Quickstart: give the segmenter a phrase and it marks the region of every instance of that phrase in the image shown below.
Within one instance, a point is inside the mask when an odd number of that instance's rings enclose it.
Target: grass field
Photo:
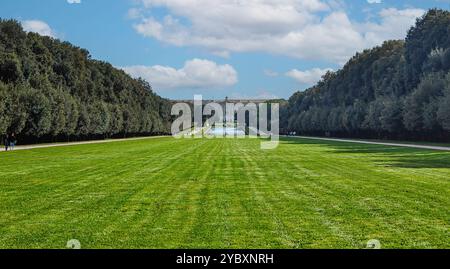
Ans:
[[[450,153],[372,145],[364,145],[286,138],[275,151],[261,151],[259,139],[188,139],[158,138],[154,139],[28,150],[0,154],[0,248],[65,248],[69,239],[79,239],[83,248],[364,248],[369,239],[378,239],[384,248],[450,248]]]

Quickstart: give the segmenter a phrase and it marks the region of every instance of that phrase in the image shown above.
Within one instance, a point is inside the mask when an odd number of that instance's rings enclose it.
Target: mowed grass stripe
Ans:
[[[77,238],[85,248],[363,248],[369,239],[379,239],[386,248],[449,248],[450,196],[450,154],[445,152],[289,138],[284,139],[275,151],[261,151],[259,139],[187,139],[160,138],[152,139],[40,149],[0,154],[1,168],[0,175],[0,248],[64,248],[68,239]]]

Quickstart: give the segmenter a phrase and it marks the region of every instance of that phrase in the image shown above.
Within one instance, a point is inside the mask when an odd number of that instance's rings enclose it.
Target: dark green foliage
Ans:
[[[450,96],[446,96],[442,101],[440,105],[437,113],[439,121],[441,125],[445,130],[450,131]]]
[[[22,78],[21,77],[20,63],[15,54],[11,53],[6,53],[2,52],[1,54],[0,52],[0,80],[6,83],[13,83],[18,81]]]
[[[447,131],[450,131],[450,75],[447,75],[446,80],[446,87],[444,91],[444,96],[440,101],[436,101],[438,106],[437,115],[439,124]]]
[[[51,131],[52,121],[51,104],[48,98],[41,92],[37,90],[32,89],[27,91],[26,96],[26,100],[25,107],[27,112],[27,120],[25,126],[25,135],[40,137],[47,134]]]
[[[402,104],[398,98],[386,98],[383,102],[380,118],[381,128],[384,132],[394,133],[398,132],[403,131],[402,116]]]
[[[326,74],[317,85],[303,92],[297,92],[291,98],[284,114],[288,116],[288,120],[283,122],[283,130],[292,131],[303,134],[385,138],[415,139],[419,138],[438,139],[449,137],[450,121],[450,11],[430,10],[409,32],[406,41],[387,41],[382,46],[356,54],[340,71]]]
[[[415,84],[419,82],[424,64],[432,51],[438,49],[447,50],[450,46],[450,12],[434,9],[432,9],[422,18],[417,21],[416,26],[411,29],[408,34],[406,40],[406,44],[405,57],[408,63],[407,69],[408,71],[408,82]]]
[[[0,133],[5,133],[9,125],[10,118],[6,116],[7,110],[7,105],[9,101],[7,92],[7,88],[1,83],[0,84]]]
[[[167,133],[170,129],[170,102],[156,95],[149,84],[142,80],[136,80],[107,63],[91,59],[88,51],[72,46],[71,44],[33,33],[25,33],[19,23],[13,20],[0,20],[0,134],[14,132],[24,139],[31,139],[35,141],[63,138],[86,138]]]
[[[368,130],[378,132],[382,130],[382,125],[381,118],[383,115],[384,106],[383,101],[382,99],[377,99],[372,102],[369,105],[365,120],[363,125],[363,129],[364,128]]]

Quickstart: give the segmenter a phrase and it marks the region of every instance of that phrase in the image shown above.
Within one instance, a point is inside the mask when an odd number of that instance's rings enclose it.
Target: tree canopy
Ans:
[[[105,62],[93,60],[88,51],[58,40],[33,33],[26,33],[16,20],[0,20],[0,134],[15,133],[23,139],[38,141],[64,138],[83,139],[133,135],[143,135],[168,133],[170,129],[170,103],[153,92],[151,86],[146,81],[133,79],[122,71]]]
[[[346,63],[340,71],[327,73],[318,84],[305,91],[295,93],[289,100],[287,108],[283,111],[284,121],[284,130],[297,132],[303,134],[374,138],[417,139],[426,139],[441,140],[449,138],[450,124],[450,12],[441,10],[433,9],[416,21],[416,25],[409,30],[406,40],[387,41],[381,46],[358,53]]]

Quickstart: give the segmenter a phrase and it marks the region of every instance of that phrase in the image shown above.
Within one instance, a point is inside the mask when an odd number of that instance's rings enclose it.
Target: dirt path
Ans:
[[[339,142],[356,143],[361,144],[382,145],[387,146],[404,147],[422,149],[435,150],[446,151],[450,151],[450,147],[437,146],[425,145],[412,144],[396,143],[386,143],[382,142],[364,141],[358,140],[342,139],[326,138],[316,137],[296,136],[294,137],[300,138],[318,140],[330,141]]]
[[[140,140],[154,138],[159,138],[164,136],[154,136],[152,137],[140,137],[136,138],[114,139],[102,140],[84,141],[78,142],[58,143],[44,144],[28,145],[24,145],[16,146],[14,150],[14,151],[21,150],[25,150],[42,148],[57,147],[68,146],[77,145],[92,144],[107,143],[125,141]],[[2,145],[0,149],[0,152],[4,152],[5,150],[4,146]]]

